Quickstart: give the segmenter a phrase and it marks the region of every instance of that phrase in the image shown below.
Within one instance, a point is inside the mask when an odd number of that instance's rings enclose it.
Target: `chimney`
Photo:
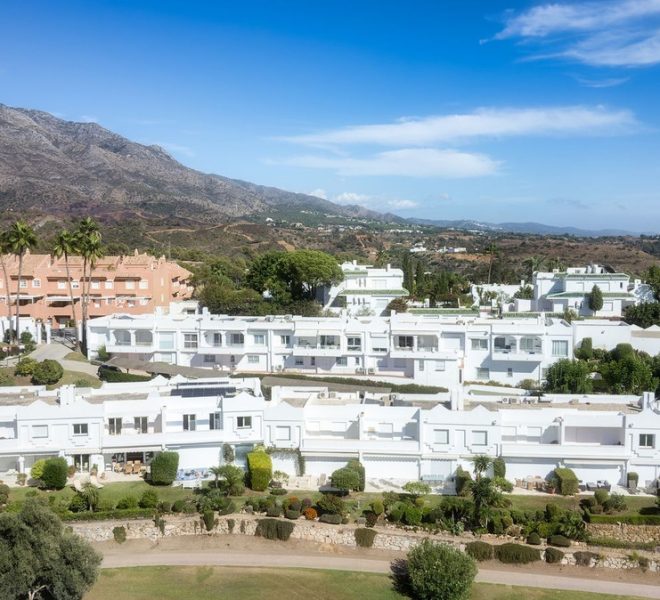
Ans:
[[[57,396],[58,402],[61,406],[69,406],[73,404],[75,400],[75,385],[64,385],[59,388]]]

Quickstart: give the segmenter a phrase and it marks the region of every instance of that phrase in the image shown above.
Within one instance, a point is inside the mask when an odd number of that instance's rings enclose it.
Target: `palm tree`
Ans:
[[[503,501],[503,496],[496,488],[488,477],[482,477],[477,479],[471,487],[471,491],[474,504],[474,521],[483,527],[488,527],[488,522],[493,513],[492,509],[501,505]]]
[[[18,259],[18,272],[15,319],[16,319],[14,335],[17,340],[19,336],[20,296],[20,287],[22,276],[23,259],[26,253],[36,247],[37,243],[37,238],[35,233],[31,226],[24,222],[19,220],[12,225],[7,235],[7,240],[9,249]]]
[[[495,256],[497,253],[498,249],[495,243],[490,242],[486,249],[486,253],[490,255],[489,264],[488,275],[488,279],[487,283],[490,284],[491,280],[492,268]]]
[[[85,355],[87,352],[87,335],[86,326],[88,315],[89,293],[91,281],[91,276],[97,260],[103,256],[103,251],[101,243],[101,235],[97,223],[88,217],[80,221],[78,228],[75,233],[76,245],[83,259],[83,268],[81,296],[82,302],[82,339],[81,350]]]
[[[77,330],[77,322],[75,306],[75,302],[69,268],[69,256],[78,251],[77,240],[76,236],[64,229],[57,237],[54,244],[52,252],[53,257],[58,258],[64,257],[67,281],[71,303],[72,319]],[[80,348],[80,341],[76,334],[76,344],[79,351]]]
[[[486,455],[475,455],[471,460],[473,464],[474,474],[477,481],[481,478],[482,474],[486,472],[492,463],[492,459]]]
[[[215,479],[214,486],[216,489],[218,488],[219,478],[223,473],[223,471],[222,466],[214,466],[210,468],[209,467],[209,472],[214,475]]]
[[[533,274],[538,271],[542,269],[545,263],[545,258],[538,256],[530,256],[529,258],[525,259],[524,263],[530,266],[530,282],[533,278]]]
[[[10,253],[7,240],[7,231],[0,233],[0,261],[3,273],[4,283],[4,287],[6,298],[7,313],[8,325],[11,330],[11,316],[10,293],[9,286],[10,288],[10,281],[5,260],[5,255]]]

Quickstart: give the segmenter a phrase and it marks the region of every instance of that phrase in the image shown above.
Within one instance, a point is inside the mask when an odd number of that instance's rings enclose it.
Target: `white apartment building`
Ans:
[[[635,304],[636,298],[631,287],[629,276],[624,273],[609,273],[600,265],[591,265],[586,267],[570,268],[565,271],[541,272],[535,272],[533,278],[534,300],[532,304],[532,310],[560,313],[567,309],[573,310],[582,316],[593,316],[594,312],[589,307],[589,295],[596,284],[603,294],[603,308],[597,312],[597,316],[608,317],[620,317],[627,306]]]
[[[148,464],[155,453],[168,449],[179,453],[181,469],[205,469],[223,462],[222,444],[234,446],[238,464],[244,465],[244,456],[256,443],[280,449],[298,449],[304,458],[310,486],[318,485],[317,477],[328,475],[354,457],[362,461],[368,480],[426,480],[443,483],[440,488],[452,493],[451,478],[459,465],[469,469],[472,456],[483,454],[505,458],[508,478],[545,477],[557,466],[571,467],[584,482],[607,480],[613,484],[625,484],[627,472],[638,472],[641,486],[653,483],[660,474],[660,406],[651,393],[641,396],[547,396],[540,398],[464,394],[462,389],[439,395],[381,395],[358,393],[335,393],[319,387],[273,388],[271,401],[261,396],[258,380],[225,378],[192,380],[177,377],[168,381],[160,377],[145,383],[105,384],[99,390],[64,387],[55,392],[39,388],[0,388],[0,472],[15,470],[27,472],[36,459],[61,455],[83,472],[96,466],[100,472],[129,459]],[[296,476],[297,462],[291,454],[273,454],[274,467]]]
[[[393,299],[408,296],[409,292],[403,287],[403,270],[396,268],[392,268],[389,264],[383,268],[379,268],[368,265],[362,265],[353,261],[343,263],[341,267],[344,277],[341,282],[324,290],[322,301],[324,308],[338,313],[342,311],[352,316],[376,316],[385,315],[387,306]]]

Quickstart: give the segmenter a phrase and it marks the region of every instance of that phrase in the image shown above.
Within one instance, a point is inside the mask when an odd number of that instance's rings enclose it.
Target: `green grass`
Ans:
[[[87,358],[81,353],[76,351],[71,351],[73,352],[70,352],[64,356],[64,360],[76,361],[81,362],[88,362]]]
[[[65,385],[75,385],[83,380],[88,383],[81,387],[88,387],[99,388],[102,383],[96,376],[82,372],[65,370],[63,376],[57,383],[52,386],[48,386],[50,390]]]
[[[265,598],[272,600],[336,600],[376,600],[401,599],[405,597],[393,590],[391,581],[387,575],[351,572],[298,569],[264,569],[207,567],[146,567],[103,570],[91,592],[85,596],[85,600],[149,600],[153,598],[164,600],[258,600]],[[618,596],[559,590],[484,584],[473,585],[471,600],[633,600],[630,596]]]

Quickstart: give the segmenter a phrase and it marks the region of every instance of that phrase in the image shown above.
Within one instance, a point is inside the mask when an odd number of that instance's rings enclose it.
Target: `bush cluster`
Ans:
[[[552,546],[563,547],[570,547],[571,541],[566,537],[559,534],[549,536],[548,540],[548,544]]]
[[[493,546],[485,542],[479,541],[475,541],[467,544],[465,550],[467,554],[476,560],[479,561],[491,560],[494,556],[494,551]]]
[[[356,542],[359,547],[372,548],[375,538],[377,534],[373,529],[365,528],[357,528],[354,532]]]
[[[525,564],[540,560],[540,551],[525,545],[513,543],[506,543],[495,547],[495,555],[500,562],[512,564]]]
[[[256,491],[266,491],[272,478],[272,461],[270,455],[262,450],[257,450],[247,454],[247,458],[249,479],[250,488]]]
[[[165,451],[156,455],[151,462],[151,482],[155,485],[171,485],[176,478],[179,461],[179,456],[177,452]]]
[[[66,485],[69,467],[65,458],[59,457],[57,458],[51,458],[46,460],[43,469],[42,475],[40,479],[46,489],[52,489],[56,490],[63,489]]]
[[[557,488],[560,494],[565,495],[574,495],[578,492],[579,480],[571,468],[556,468],[553,473],[555,479],[557,483]]]
[[[556,548],[548,547],[545,551],[545,561],[551,564],[560,563],[564,557],[564,553]]]
[[[290,537],[295,527],[295,525],[289,521],[283,521],[276,519],[267,518],[258,520],[255,535],[268,539],[273,540],[287,541]]]

